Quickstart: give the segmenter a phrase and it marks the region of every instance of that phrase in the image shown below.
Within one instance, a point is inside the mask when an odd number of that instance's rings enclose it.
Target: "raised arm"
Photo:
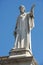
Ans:
[[[30,11],[30,16],[31,18],[34,17],[34,10],[35,4],[33,4]]]

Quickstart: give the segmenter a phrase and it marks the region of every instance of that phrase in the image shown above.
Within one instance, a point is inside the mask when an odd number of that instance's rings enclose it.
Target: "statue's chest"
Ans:
[[[27,21],[26,16],[21,16],[19,22],[20,22],[20,26],[23,26],[21,27],[25,26],[26,22]]]
[[[25,30],[27,27],[27,19],[26,15],[23,15],[19,17],[19,26],[21,27],[19,27],[21,31],[25,31]]]
[[[21,21],[23,22],[27,20],[26,15],[21,15],[20,17],[20,21]]]

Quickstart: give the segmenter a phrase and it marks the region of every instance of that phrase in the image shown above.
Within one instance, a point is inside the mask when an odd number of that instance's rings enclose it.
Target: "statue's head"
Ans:
[[[21,14],[23,14],[25,11],[25,6],[23,5],[22,4],[19,8]]]

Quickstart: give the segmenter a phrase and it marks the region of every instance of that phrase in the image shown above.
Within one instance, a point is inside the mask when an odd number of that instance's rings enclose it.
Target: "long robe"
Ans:
[[[19,15],[17,19],[17,21],[16,28],[17,26],[16,30],[16,34],[17,32],[16,37],[15,48],[24,48],[31,49],[31,31],[34,26],[34,18],[31,18],[29,15],[29,13],[25,13],[20,15]]]

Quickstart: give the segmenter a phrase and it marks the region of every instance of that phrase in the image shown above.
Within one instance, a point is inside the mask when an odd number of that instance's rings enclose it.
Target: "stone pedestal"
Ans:
[[[15,58],[18,57],[16,58],[21,57],[31,57],[32,55],[31,51],[28,49],[22,48],[18,48],[16,49],[11,49],[9,53],[9,58]]]
[[[12,49],[10,50],[8,58],[6,62],[7,62],[7,65],[37,65],[37,63],[34,58],[29,49],[21,48],[17,48],[19,49]]]

